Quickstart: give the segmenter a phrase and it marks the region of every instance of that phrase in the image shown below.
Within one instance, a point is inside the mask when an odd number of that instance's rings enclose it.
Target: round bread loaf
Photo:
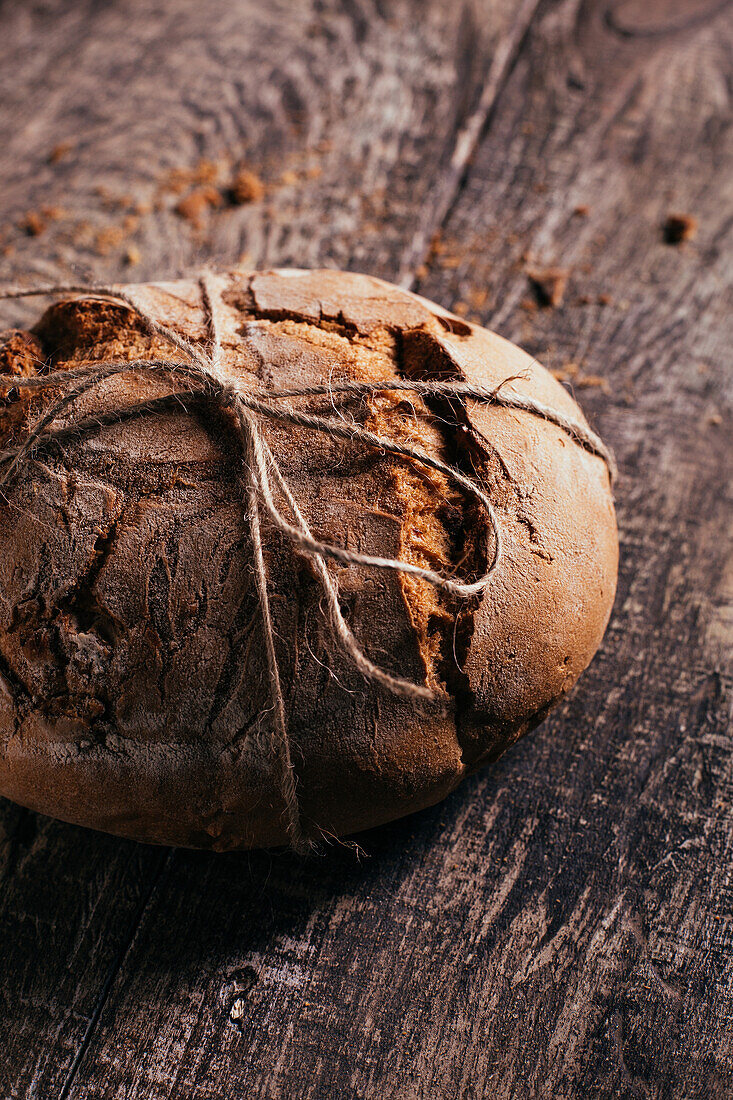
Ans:
[[[45,814],[148,842],[227,850],[287,843],[288,808],[272,730],[274,710],[238,441],[228,411],[208,402],[133,408],[177,389],[169,377],[127,372],[107,378],[77,400],[73,411],[88,427],[41,448],[21,466],[0,497],[0,794]],[[344,615],[362,652],[392,675],[431,689],[434,697],[418,702],[364,677],[334,637],[315,564],[262,514],[264,562],[300,825],[309,837],[346,835],[434,804],[481,764],[496,759],[569,691],[601,642],[613,602],[617,567],[617,535],[607,463],[561,426],[535,413],[465,398],[399,391],[339,393],[289,398],[289,407],[360,427],[433,456],[471,478],[492,501],[501,535],[501,557],[483,593],[466,599],[441,591],[419,575],[340,561],[328,563]],[[428,380],[463,381],[527,398],[583,425],[583,415],[567,391],[529,356],[505,340],[420,298],[368,276],[327,271],[235,272],[214,278],[223,377],[253,391],[353,381]],[[316,539],[471,581],[485,573],[496,552],[495,537],[484,509],[444,472],[377,448],[290,422],[264,420],[260,429]],[[125,302],[91,294],[70,296],[49,307],[32,330],[2,334],[0,371],[27,378],[101,361],[135,361],[179,354]],[[199,348],[210,347],[210,303],[196,280],[125,288],[141,309]],[[19,444],[58,392],[11,390],[0,398],[0,448]]]

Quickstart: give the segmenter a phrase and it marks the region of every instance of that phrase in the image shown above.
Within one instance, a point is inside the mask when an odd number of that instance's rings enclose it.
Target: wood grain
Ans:
[[[54,276],[70,268],[97,277],[124,273],[128,280],[187,273],[205,263],[275,265],[349,267],[393,277],[404,242],[420,231],[432,232],[429,213],[444,204],[445,179],[464,165],[538,0],[476,0],[454,5],[412,0],[384,3],[379,0],[276,0],[272,3],[178,0],[152,8],[141,0],[103,4],[83,0],[78,4],[5,5],[0,53],[0,95],[5,108],[0,130],[7,241],[13,249],[5,264],[7,274]],[[222,180],[240,162],[259,174],[266,188],[263,201],[224,209],[204,219],[200,230],[174,213],[178,196],[166,189],[169,173],[194,168],[201,159],[222,164]],[[27,213],[51,205],[63,211],[40,236],[29,239],[18,225]],[[124,254],[131,244],[140,251],[140,263],[125,267]],[[139,220],[135,229],[123,229],[129,215]],[[135,204],[161,207],[140,215]]]
[[[436,809],[358,838],[365,855],[338,848],[305,865],[282,852],[220,857],[145,849],[53,823],[4,804],[0,873],[1,1095],[108,1098],[229,1097],[602,1097],[701,1098],[733,1096],[731,645],[731,245],[730,12],[717,3],[545,2],[535,6],[349,3],[210,6],[173,2],[154,12],[129,3],[0,7],[3,102],[12,104],[0,165],[11,221],[44,204],[66,204],[75,214],[28,238],[11,224],[4,272],[57,276],[78,262],[99,278],[121,275],[124,242],[106,256],[64,237],[75,217],[103,228],[122,219],[93,190],[99,182],[119,195],[153,196],[165,171],[206,157],[246,157],[269,184],[263,203],[212,212],[199,232],[175,215],[169,196],[135,228],[142,278],[249,251],[252,263],[339,264],[414,283],[421,292],[471,313],[566,374],[597,427],[618,452],[622,571],[616,611],[602,651],[569,700],[530,738]],[[534,309],[526,268],[569,268],[570,282],[560,309]],[[672,210],[696,215],[699,234],[676,248],[663,243],[660,224]],[[48,151],[73,130],[79,145],[50,166]]]

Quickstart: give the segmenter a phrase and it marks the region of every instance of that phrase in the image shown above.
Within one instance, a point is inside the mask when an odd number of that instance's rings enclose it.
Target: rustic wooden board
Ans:
[[[602,651],[571,697],[534,735],[439,807],[358,839],[367,856],[338,848],[306,864],[283,852],[221,857],[148,849],[62,826],[3,803],[0,813],[0,1096],[123,1097],[588,1097],[727,1097],[733,1094],[733,925],[730,698],[731,669],[730,446],[730,8],[701,0],[446,5],[353,0],[341,4],[169,3],[156,12],[128,3],[0,7],[0,96],[12,107],[0,147],[0,175],[11,216],[3,274],[66,275],[72,263],[94,277],[170,274],[208,260],[341,265],[400,279],[448,305],[457,303],[557,368],[569,370],[584,405],[618,454],[622,567],[616,611]],[[269,186],[259,204],[213,212],[197,232],[170,209],[176,199],[159,188],[164,171],[243,152]],[[573,268],[562,308],[530,311],[527,264]],[[162,200],[103,256],[95,232],[122,224],[126,212],[112,199]],[[673,208],[698,216],[698,238],[676,248],[662,243],[661,222]],[[55,204],[69,209],[38,237],[22,237],[11,225],[27,210]],[[50,148],[78,131],[78,146],[49,166]],[[140,263],[122,269],[130,242],[140,249]]]

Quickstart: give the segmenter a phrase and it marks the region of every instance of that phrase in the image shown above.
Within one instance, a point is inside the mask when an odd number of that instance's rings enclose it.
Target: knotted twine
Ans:
[[[232,417],[241,448],[245,491],[245,517],[252,546],[255,583],[262,623],[273,718],[270,740],[289,843],[298,853],[308,851],[314,843],[305,826],[298,798],[285,704],[276,650],[262,537],[261,508],[300,554],[310,561],[322,587],[331,631],[362,676],[396,694],[417,701],[435,698],[431,688],[394,676],[370,660],[361,649],[341,611],[337,584],[327,566],[327,560],[400,572],[418,577],[442,591],[465,600],[485,592],[504,552],[501,531],[495,510],[481,486],[454,467],[413,447],[376,435],[352,419],[335,421],[282,403],[287,399],[342,394],[366,397],[405,391],[429,397],[469,399],[533,414],[563,429],[576,443],[604,460],[612,480],[616,472],[613,456],[597,435],[579,422],[529,397],[501,392],[509,379],[492,389],[457,381],[386,380],[382,382],[341,381],[320,385],[252,389],[227,376],[222,363],[220,301],[209,275],[203,275],[199,281],[209,332],[210,350],[195,345],[142,309],[129,292],[106,286],[62,285],[25,288],[13,286],[0,289],[0,300],[35,296],[81,294],[124,303],[137,315],[145,330],[174,346],[184,360],[158,358],[92,363],[41,377],[0,376],[0,390],[62,389],[62,394],[34,424],[23,444],[0,451],[0,485],[7,485],[40,449],[101,426],[169,407],[172,400],[188,411],[193,397],[202,397]],[[493,534],[494,552],[483,577],[465,584],[405,561],[356,552],[315,538],[261,430],[261,418],[314,431],[404,458],[444,474],[483,507]],[[165,397],[148,400],[97,419],[73,419],[73,404],[107,378],[128,374],[166,377],[185,387]],[[288,521],[275,499],[276,490],[291,513]],[[71,415],[71,424],[54,425],[63,412]]]

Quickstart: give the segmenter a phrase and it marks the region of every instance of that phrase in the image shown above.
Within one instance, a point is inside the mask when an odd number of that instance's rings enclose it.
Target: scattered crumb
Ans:
[[[662,230],[665,243],[675,245],[694,238],[697,232],[698,224],[697,220],[694,216],[682,213],[669,213],[663,225]]]
[[[36,212],[28,212],[18,225],[29,236],[38,236],[45,230],[47,222]]]
[[[707,418],[707,423],[712,426],[719,426],[722,422],[723,419],[720,413],[713,413]]]
[[[219,191],[214,186],[206,186],[194,191],[178,201],[174,208],[176,213],[197,228],[201,228],[205,214],[210,208],[220,206],[222,201]]]
[[[236,205],[241,205],[259,201],[264,195],[264,185],[258,176],[253,172],[245,168],[240,168],[233,178],[229,190],[230,201]]]
[[[596,375],[579,375],[575,380],[575,385],[579,388],[600,388],[603,393],[607,395],[611,393],[611,388],[606,378]]]
[[[437,230],[433,235],[430,242],[428,252],[429,260],[440,254],[444,247],[441,231]]]
[[[67,156],[72,150],[74,146],[71,141],[64,141],[58,143],[53,147],[48,155],[47,160],[49,164],[57,164]]]
[[[426,264],[421,264],[416,268],[415,273],[416,278],[421,279],[425,278],[428,274],[428,268]]]
[[[578,306],[597,305],[604,307],[614,307],[620,310],[626,311],[630,308],[630,304],[628,300],[620,300],[616,302],[612,295],[606,291],[596,295],[587,293],[580,294],[574,299],[574,304]]]
[[[47,227],[49,222],[56,220],[64,216],[64,212],[60,207],[52,206],[44,206],[36,211],[31,211],[27,213],[20,223],[20,227],[29,236],[39,236]]]
[[[220,164],[209,159],[203,157],[191,168],[178,168],[172,169],[166,174],[161,183],[161,190],[174,194],[182,194],[188,187],[197,186],[212,185],[218,180],[221,168]]]
[[[466,316],[469,311],[469,305],[464,301],[459,301],[454,304],[452,311],[456,314],[460,316]]]
[[[538,194],[545,194],[548,190],[548,185],[544,182],[538,182],[534,184],[533,191]]]
[[[567,382],[575,379],[579,373],[580,369],[579,365],[573,361],[568,361],[560,368],[550,370],[550,372],[556,380],[563,382]]]
[[[528,269],[527,275],[535,292],[539,305],[550,308],[556,308],[562,303],[570,273],[569,269],[559,268],[549,268],[547,269]]]
[[[129,266],[133,266],[139,263],[141,259],[141,254],[139,248],[133,244],[126,249],[124,256],[125,263]]]
[[[309,179],[314,179],[318,178],[322,175],[323,171],[322,167],[318,165],[312,165],[306,169],[305,176]]]
[[[558,381],[572,384],[579,389],[590,388],[600,388],[604,394],[610,394],[611,390],[607,379],[601,376],[582,373],[580,365],[573,361],[568,361],[560,368],[549,371]]]
[[[535,299],[526,297],[520,301],[520,308],[528,312],[536,312],[538,308],[538,305]]]
[[[488,290],[485,288],[474,288],[467,295],[469,303],[474,310],[480,310],[484,308],[488,299]]]
[[[116,248],[123,242],[125,235],[124,229],[120,226],[107,226],[97,231],[94,238],[94,247],[96,252],[101,256],[107,255]]]
[[[285,186],[295,186],[298,182],[298,174],[294,171],[289,169],[280,174],[280,183]]]
[[[586,217],[590,214],[590,209],[589,205],[585,204],[579,204],[573,209],[573,214],[578,217]]]

